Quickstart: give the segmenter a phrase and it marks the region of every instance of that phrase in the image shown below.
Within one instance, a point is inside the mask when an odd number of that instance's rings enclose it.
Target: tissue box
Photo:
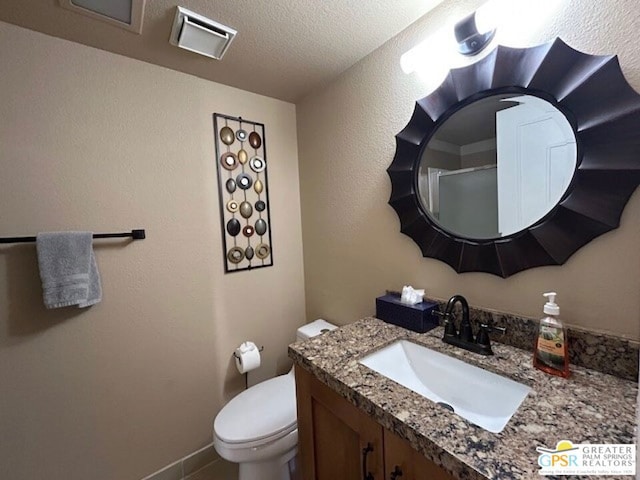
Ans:
[[[409,305],[401,302],[399,297],[392,295],[385,295],[380,297],[376,298],[376,317],[386,322],[420,333],[426,332],[438,326],[439,324],[439,319],[433,312],[438,310],[438,303],[424,301],[414,305]]]

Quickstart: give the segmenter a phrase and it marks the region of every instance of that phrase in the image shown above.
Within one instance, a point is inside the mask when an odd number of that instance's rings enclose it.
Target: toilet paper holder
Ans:
[[[240,358],[236,352],[234,350],[233,355],[235,358],[240,359]],[[260,346],[258,349],[259,352],[262,352],[264,350],[264,346]]]

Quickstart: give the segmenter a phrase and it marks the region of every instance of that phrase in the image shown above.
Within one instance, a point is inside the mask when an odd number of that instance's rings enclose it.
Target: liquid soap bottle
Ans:
[[[546,316],[540,320],[538,335],[535,341],[533,363],[535,367],[549,374],[560,376],[565,378],[569,377],[569,366],[568,349],[566,331],[562,323],[558,318],[560,311],[559,306],[554,302],[557,295],[555,292],[543,293],[547,300],[543,310]]]

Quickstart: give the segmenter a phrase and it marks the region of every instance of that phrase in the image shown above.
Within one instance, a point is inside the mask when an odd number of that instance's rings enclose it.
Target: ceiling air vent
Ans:
[[[218,23],[201,15],[197,14],[182,7],[177,7],[176,13],[169,42],[173,45],[212,58],[220,60],[224,55],[232,41],[237,33],[236,30]]]

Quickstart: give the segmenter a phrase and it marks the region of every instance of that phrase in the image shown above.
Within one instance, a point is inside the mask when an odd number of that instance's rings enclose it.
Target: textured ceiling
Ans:
[[[61,8],[57,0],[1,0],[0,5],[0,20],[59,37],[180,71],[250,91],[289,101],[295,101],[322,84],[332,79],[422,16],[442,0],[326,0],[183,0],[179,2],[167,0],[147,0],[142,33],[138,35],[101,21]],[[168,40],[177,4],[237,29],[239,33],[222,61],[217,61],[171,46]]]

